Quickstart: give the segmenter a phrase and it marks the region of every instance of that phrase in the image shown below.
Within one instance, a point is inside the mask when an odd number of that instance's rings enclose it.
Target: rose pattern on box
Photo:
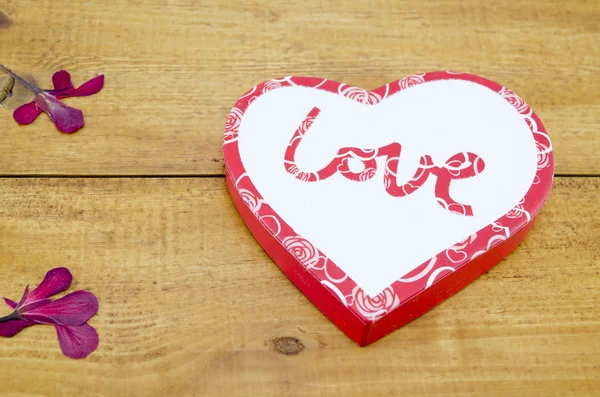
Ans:
[[[553,179],[553,159],[551,142],[540,120],[528,105],[514,92],[496,83],[478,76],[462,73],[444,71],[410,76],[371,91],[328,80],[308,77],[288,77],[267,81],[250,89],[238,100],[227,119],[224,136],[223,150],[228,162],[228,172],[244,202],[266,229],[310,272],[359,318],[368,323],[377,321],[406,301],[510,237],[534,217],[539,207],[534,198],[546,196],[551,184],[541,182]],[[378,295],[370,297],[334,263],[305,238],[299,235],[277,214],[261,196],[248,176],[240,157],[237,140],[242,117],[249,105],[263,93],[283,87],[298,86],[322,89],[368,105],[374,105],[402,90],[427,82],[446,79],[458,79],[478,83],[498,93],[520,113],[532,132],[538,156],[537,170],[532,186],[519,203],[503,216],[470,236],[439,253],[393,283]],[[361,159],[365,167],[361,173],[352,173],[342,166],[347,176],[359,181],[367,180],[373,177],[376,171],[373,161],[377,153],[367,150],[357,149],[351,153]],[[404,194],[410,194],[411,190],[417,188],[424,173],[434,165],[425,155],[420,166],[410,183],[402,188]],[[303,172],[286,156],[286,170],[302,181],[317,181],[320,176],[316,173]],[[289,143],[297,146],[317,115],[313,114],[306,118],[298,129],[300,133]],[[466,209],[455,209],[446,196],[440,204],[449,210],[466,213]],[[451,173],[461,159],[452,157],[444,166]],[[393,164],[385,169],[391,177],[394,173]],[[389,185],[394,187],[395,181],[390,180]]]
[[[400,143],[394,142],[376,149],[363,149],[351,147],[344,147],[340,149],[333,160],[322,169],[316,172],[306,172],[299,169],[295,159],[296,151],[304,136],[320,113],[320,108],[314,107],[303,120],[292,136],[286,150],[283,163],[287,172],[291,174],[297,179],[304,182],[319,182],[329,178],[338,172],[344,177],[352,181],[361,182],[368,181],[376,175],[377,169],[377,158],[382,156],[386,159],[383,179],[386,192],[395,197],[403,197],[411,194],[424,185],[431,175],[436,175],[435,199],[441,206],[452,213],[469,216],[474,215],[470,205],[458,203],[449,196],[450,183],[454,179],[463,179],[476,176],[484,170],[485,162],[478,155],[468,152],[458,153],[450,157],[442,167],[436,166],[429,155],[422,156],[418,167],[413,177],[406,184],[398,185],[397,180],[398,169],[402,148]],[[353,172],[350,167],[350,160],[360,161],[363,165],[363,170],[359,172]]]

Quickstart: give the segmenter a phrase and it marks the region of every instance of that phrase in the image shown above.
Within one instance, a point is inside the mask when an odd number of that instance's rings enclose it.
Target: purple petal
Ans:
[[[24,291],[23,295],[20,301],[18,302],[17,307],[21,306],[26,300],[29,294],[29,284],[27,284]]]
[[[70,93],[68,96],[73,97],[77,97],[88,96],[93,95],[97,93],[103,88],[104,84],[104,75],[100,75],[88,81]]]
[[[15,335],[25,328],[35,324],[33,322],[25,320],[16,319],[12,320],[6,322],[0,323],[0,336],[5,337],[11,337]]]
[[[78,326],[83,324],[90,318],[98,312],[98,302],[96,297],[92,293],[85,291],[76,291],[61,298],[22,314],[23,318],[39,323]]]
[[[6,303],[10,308],[14,310],[17,307],[18,303],[8,298],[3,298]]]
[[[59,342],[62,351],[65,356],[75,359],[85,358],[97,348],[99,343],[99,338],[95,329],[87,323],[77,326],[63,326],[57,325],[56,329]]]
[[[27,304],[41,299],[45,299],[67,289],[70,285],[72,281],[72,276],[70,272],[67,268],[62,267],[60,268],[55,268],[46,273],[44,280],[28,295]]]
[[[84,126],[84,122],[83,113],[77,109],[69,107],[52,95],[45,92],[43,92],[36,95],[36,103],[43,111],[47,113],[50,118],[61,132],[66,133],[72,133],[78,130]]]
[[[42,109],[37,106],[35,101],[22,105],[13,112],[13,117],[18,124],[22,125],[26,125],[30,124],[42,113]]]
[[[55,73],[52,78],[55,91],[61,91],[61,93],[68,93],[73,92],[74,88],[71,82],[71,77],[68,72],[64,70],[60,70]]]
[[[51,302],[51,300],[49,299],[41,299],[34,301],[30,301],[28,298],[22,305],[18,307],[18,311],[22,314],[32,311],[37,308],[47,304]]]

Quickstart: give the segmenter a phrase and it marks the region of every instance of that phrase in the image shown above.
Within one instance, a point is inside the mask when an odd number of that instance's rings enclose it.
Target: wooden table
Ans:
[[[29,127],[18,127],[6,109],[0,109],[0,295],[17,298],[28,281],[36,284],[49,268],[67,265],[75,276],[74,288],[92,290],[100,298],[100,313],[90,321],[102,338],[98,350],[83,361],[63,357],[51,327],[32,327],[13,338],[0,338],[0,395],[5,396],[380,396],[600,396],[600,1],[525,0],[495,5],[482,1],[338,1],[176,0],[100,1],[0,0],[0,60],[46,88],[55,70],[68,69],[77,85],[99,73],[106,74],[106,88],[97,96],[68,100],[86,114],[86,127],[72,136],[60,134],[44,114]],[[248,88],[266,79],[287,75],[315,75],[370,89],[409,74],[439,69],[468,71],[502,83],[520,94],[540,115],[553,139],[556,163],[555,188],[534,229],[519,249],[479,280],[426,315],[367,348],[358,348],[313,307],[276,267],[247,231],[226,191],[221,144],[224,121],[235,100]],[[11,109],[29,96],[20,86],[6,104]]]

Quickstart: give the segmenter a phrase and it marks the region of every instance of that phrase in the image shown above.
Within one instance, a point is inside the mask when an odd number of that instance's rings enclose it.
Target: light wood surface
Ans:
[[[70,360],[62,355],[52,327],[35,326],[12,338],[0,338],[0,396],[307,396],[418,396],[422,397],[525,396],[600,396],[600,94],[600,2],[586,0],[493,2],[475,0],[423,1],[357,1],[155,0],[119,1],[0,0],[0,62],[47,88],[56,69],[70,70],[76,86],[100,72],[106,75],[106,88],[97,96],[66,100],[84,111],[87,127],[71,136],[60,134],[44,114],[28,128],[15,125],[10,110],[31,97],[19,85],[0,111],[0,295],[18,299],[26,282],[37,284],[49,268],[66,265],[74,273],[73,289],[89,289],[100,298],[100,312],[91,321],[100,334],[100,348],[85,360]],[[557,177],[553,191],[532,232],[514,253],[466,289],[417,320],[366,348],[357,347],[316,310],[276,267],[245,228],[225,188],[221,143],[224,120],[239,95],[258,82],[285,75],[315,75],[371,89],[409,74],[440,69],[466,71],[498,81],[520,94],[542,118],[554,144]]]
[[[0,340],[0,384],[5,396],[63,395],[254,396],[593,396],[600,396],[600,248],[598,240],[600,178],[557,178],[554,191],[533,230],[519,249],[483,277],[421,318],[368,347],[358,348],[317,311],[274,265],[245,228],[228,195],[222,178],[144,179],[5,179],[0,181],[0,218],[2,270],[0,291],[11,298],[19,297],[26,282],[36,283],[51,266],[66,265],[74,272],[75,288],[92,290],[100,299],[100,313],[91,321],[101,336],[100,348],[83,362],[62,357],[52,327],[37,326],[24,331],[18,337]]]
[[[61,68],[71,71],[77,85],[99,73],[106,73],[106,87],[97,97],[69,99],[68,103],[83,109],[87,122],[85,129],[72,136],[59,135],[45,115],[26,129],[15,125],[8,110],[0,112],[0,174],[105,175],[207,175],[222,174],[224,170],[220,145],[225,118],[239,96],[254,85],[268,79],[289,75],[313,75],[371,89],[411,74],[434,70],[468,71],[506,85],[524,98],[542,118],[554,142],[558,174],[593,174],[600,171],[600,141],[596,138],[600,121],[600,44],[600,1],[573,0],[500,2],[474,0],[424,1],[356,1],[320,0],[291,1],[155,0],[108,2],[93,0],[67,1],[45,0],[0,0],[0,9],[5,15],[0,23],[0,60],[15,70],[33,78],[43,86],[49,86],[52,73]]]

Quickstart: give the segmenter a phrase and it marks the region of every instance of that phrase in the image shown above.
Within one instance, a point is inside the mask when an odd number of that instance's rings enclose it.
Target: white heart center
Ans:
[[[272,90],[258,97],[245,112],[240,126],[238,144],[242,162],[250,178],[267,203],[300,235],[307,239],[351,277],[368,295],[373,296],[430,258],[481,229],[502,216],[517,204],[530,188],[536,172],[537,156],[533,135],[523,118],[501,95],[482,85],[462,80],[441,80],[424,83],[398,92],[375,106],[365,105],[333,93],[307,87],[288,87]],[[402,184],[413,177],[422,155],[430,155],[436,165],[441,166],[453,155],[464,152],[476,153],[485,161],[485,170],[477,176],[450,182],[450,196],[456,201],[473,206],[473,217],[451,213],[436,202],[434,191],[436,177],[431,175],[421,188],[406,197],[394,197],[386,192],[383,180],[385,158],[377,158],[377,175],[366,182],[351,181],[337,173],[325,180],[314,182],[302,182],[286,171],[283,160],[290,139],[310,110],[316,106],[321,111],[304,137],[296,153],[297,165],[305,171],[316,171],[325,167],[342,147],[377,148],[396,142],[402,144],[397,183]],[[351,169],[362,170],[361,163],[350,165]]]

